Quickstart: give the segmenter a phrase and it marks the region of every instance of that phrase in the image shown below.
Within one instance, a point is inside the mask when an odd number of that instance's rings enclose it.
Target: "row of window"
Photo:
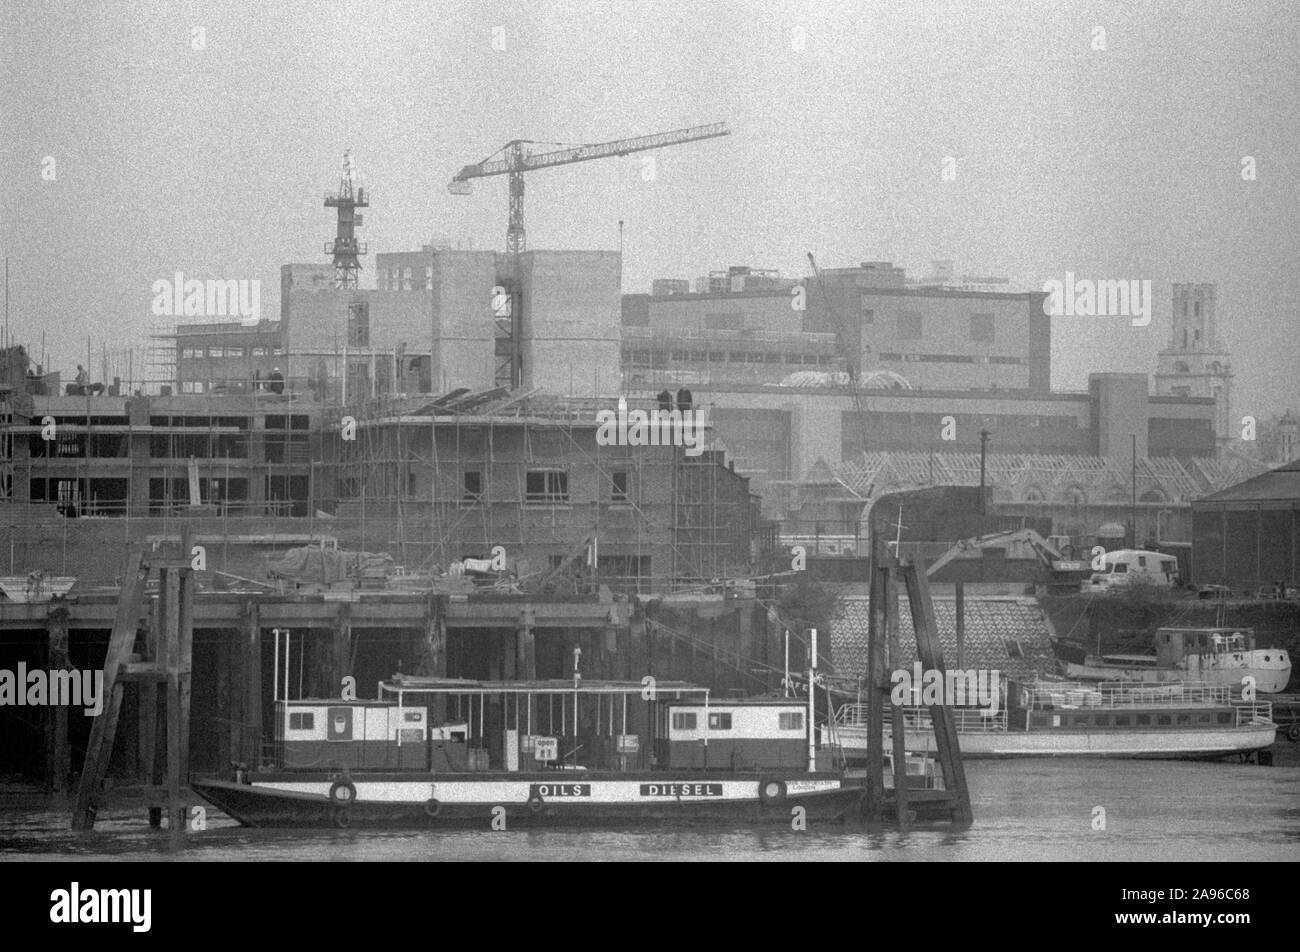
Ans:
[[[1189,727],[1194,725],[1227,724],[1232,723],[1232,713],[1224,711],[1213,712],[1152,714],[1148,713],[1083,713],[1057,714],[1034,712],[1034,726],[1052,726],[1052,718],[1059,718],[1059,726],[1072,728],[1149,726],[1166,727]]]
[[[741,352],[710,350],[695,350],[625,349],[621,358],[627,363],[645,365],[662,364],[670,362],[773,364],[828,366],[837,363],[834,355],[769,352]]]
[[[924,314],[919,311],[904,311],[896,315],[896,337],[901,340],[919,340],[924,338]],[[971,342],[988,343],[995,343],[995,315],[986,313],[969,315],[968,338]],[[863,308],[863,322],[869,324],[874,324],[874,311]],[[953,332],[951,322],[944,320],[942,329],[944,337],[951,337]],[[868,299],[864,295],[864,302]]]
[[[180,359],[228,358],[262,357],[283,356],[283,348],[278,346],[255,346],[251,347],[235,346],[212,346],[208,347],[182,347]]]
[[[980,415],[976,414],[965,418],[977,420],[982,425],[1007,429],[1020,427],[1034,429],[1079,429],[1078,417],[1065,415],[1001,414]],[[880,411],[864,413],[865,423],[868,427],[883,426],[941,426],[943,414],[932,412],[895,412]],[[857,427],[852,413],[844,412],[842,424],[845,432]],[[964,419],[959,415],[958,420]]]
[[[541,505],[567,504],[570,500],[568,471],[558,469],[533,469],[525,472],[525,503]],[[483,501],[485,495],[483,473],[478,470],[466,470],[462,476],[463,502],[473,504]],[[629,502],[629,475],[627,470],[616,470],[610,473],[610,502],[616,504]]]
[[[384,290],[422,290],[427,287],[431,287],[433,280],[433,267],[427,265],[424,269],[423,284],[415,285],[419,280],[413,268],[408,266],[404,268],[384,268],[379,270],[379,289]]]
[[[1022,365],[1028,362],[1025,358],[1010,356],[967,355],[923,354],[882,353],[878,357],[883,361],[897,361],[913,363],[958,363],[988,365]]]
[[[803,731],[803,712],[778,712],[778,730]],[[677,730],[696,730],[698,723],[698,718],[695,712],[674,711],[672,717],[672,729]],[[733,727],[732,712],[710,712],[708,716],[708,730],[730,731]]]

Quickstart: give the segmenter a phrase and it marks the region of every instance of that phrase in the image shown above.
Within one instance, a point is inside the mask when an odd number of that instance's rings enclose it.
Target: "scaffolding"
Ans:
[[[663,586],[693,588],[752,571],[752,532],[756,528],[757,501],[715,450],[690,457],[681,446],[635,447],[603,446],[595,437],[602,400],[552,399],[499,388],[478,394],[364,401],[348,407],[352,439],[344,439],[343,425],[327,427],[329,444],[314,481],[313,508],[357,525],[362,548],[392,550],[408,572],[437,573],[462,560],[486,558],[496,545],[504,548],[519,584],[604,584],[626,593],[646,594]]]

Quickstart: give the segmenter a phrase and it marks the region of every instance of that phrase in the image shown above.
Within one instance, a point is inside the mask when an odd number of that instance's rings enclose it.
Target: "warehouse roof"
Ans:
[[[1239,502],[1300,500],[1300,458],[1271,471],[1247,480],[1194,502],[1194,506],[1210,504]]]

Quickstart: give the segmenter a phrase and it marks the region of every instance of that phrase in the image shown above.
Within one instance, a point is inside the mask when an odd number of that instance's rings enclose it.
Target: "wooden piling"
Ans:
[[[972,822],[970,799],[960,752],[959,741],[952,711],[943,703],[929,707],[946,791],[951,794],[950,817],[954,823],[967,824]],[[915,563],[903,566],[902,572],[908,593],[919,659],[925,669],[938,672],[941,678],[945,668],[942,647],[939,641],[928,583],[923,564]]]

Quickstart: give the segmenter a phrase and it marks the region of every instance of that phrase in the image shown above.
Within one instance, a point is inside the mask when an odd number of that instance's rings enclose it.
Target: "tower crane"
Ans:
[[[519,139],[508,142],[499,150],[479,163],[465,166],[453,177],[447,189],[453,194],[470,194],[472,179],[509,174],[509,222],[507,234],[507,250],[512,253],[525,251],[524,203],[524,172],[560,165],[609,157],[727,135],[729,131],[723,122],[655,134],[594,144],[568,146],[550,151],[533,151],[533,147],[548,144]]]

